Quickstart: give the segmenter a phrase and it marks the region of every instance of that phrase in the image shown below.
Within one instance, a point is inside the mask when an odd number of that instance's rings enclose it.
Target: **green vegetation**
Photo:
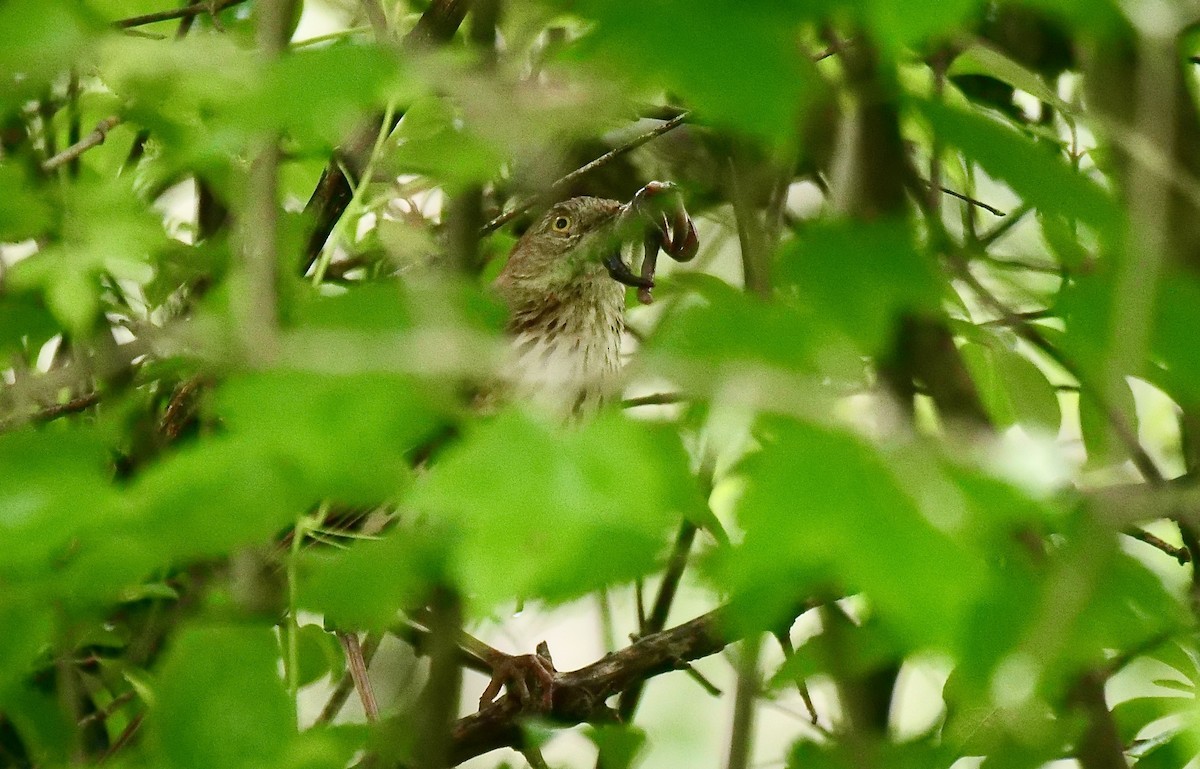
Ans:
[[[687,0],[5,0],[0,3],[0,766],[341,769],[492,765],[705,766],[1034,768],[1065,758],[1087,769],[1180,769],[1200,756],[1200,582],[1189,559],[1200,554],[1200,4],[1146,0]],[[490,394],[504,362],[506,312],[489,288],[518,236],[548,200],[584,194],[627,201],[651,179],[675,182],[699,230],[700,254],[686,266],[664,260],[649,308],[628,294],[626,392],[595,417],[566,425]],[[552,642],[556,684],[474,709],[489,651],[464,628],[522,655],[501,632],[522,611],[576,625],[577,647]],[[660,716],[721,740],[699,761]],[[367,686],[354,665],[392,654]],[[590,747],[559,750],[568,731],[585,734]],[[654,700],[670,681],[688,696]]]

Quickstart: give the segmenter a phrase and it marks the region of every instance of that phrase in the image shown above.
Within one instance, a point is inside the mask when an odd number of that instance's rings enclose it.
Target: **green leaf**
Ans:
[[[0,435],[0,502],[0,539],[3,556],[0,560],[0,575],[17,575],[51,569],[53,557],[66,553],[70,541],[82,530],[101,526],[116,507],[116,496],[109,484],[110,465],[106,447],[92,431],[72,430],[39,431],[28,430]]]
[[[607,414],[579,428],[564,428],[511,410],[470,434],[422,477],[406,504],[430,514],[461,532],[456,568],[464,590],[474,592],[481,607],[519,596],[560,602],[609,584],[632,579],[653,569],[669,534],[682,514],[696,503],[696,494],[678,438],[658,427]],[[581,557],[589,562],[587,570],[575,567]]]
[[[164,563],[174,558],[220,555],[239,545],[264,540],[296,519],[314,500],[311,491],[296,488],[297,473],[257,448],[252,440],[243,441],[220,437],[189,446],[143,472],[129,488],[126,505],[133,515],[120,521],[115,534],[150,545],[138,562],[150,557]]]
[[[631,769],[639,753],[646,744],[646,733],[639,728],[629,725],[601,725],[591,727],[586,731],[587,737],[598,747],[598,765],[600,769]]]
[[[298,681],[300,686],[306,686],[328,675],[332,676],[335,681],[344,669],[344,657],[340,646],[335,636],[316,624],[309,624],[300,626],[298,633],[299,668]]]
[[[704,119],[771,139],[790,140],[817,83],[809,62],[796,42],[802,15],[790,3],[730,3],[719,0],[658,0],[649,3],[636,0],[590,0],[571,4],[571,10],[584,15],[594,23],[568,55],[589,65],[600,63],[641,87],[676,93]]]
[[[37,351],[59,331],[58,327],[53,316],[42,301],[29,293],[5,292],[0,294],[0,354],[7,356],[27,350],[32,353]]]
[[[231,378],[217,390],[215,411],[223,420],[230,436],[253,447],[252,451],[277,467],[276,473],[290,478],[297,492],[310,494],[313,499],[330,498],[346,504],[373,504],[393,498],[406,483],[410,473],[408,455],[436,426],[435,414],[412,382],[402,377],[384,374],[327,375],[295,371],[268,371]]]
[[[857,341],[865,353],[881,352],[891,343],[896,321],[906,313],[935,313],[939,311],[943,287],[930,259],[918,251],[906,224],[899,222],[864,222],[837,221],[806,228],[780,256],[779,278],[795,286],[801,298],[808,300],[821,316],[832,321],[848,336]]]
[[[0,165],[0,198],[6,202],[0,209],[0,242],[17,242],[40,235],[53,222],[53,205],[36,190],[26,168],[18,163]]]
[[[913,46],[932,39],[934,43],[956,31],[964,24],[969,22],[982,4],[979,0],[954,0],[923,3],[916,7],[908,0],[869,0],[865,5],[865,12],[877,37],[898,49]],[[849,2],[847,6],[853,9],[857,3]]]
[[[18,106],[22,100],[42,95],[41,91],[58,73],[65,70],[85,55],[96,26],[79,7],[78,3],[61,0],[6,0],[0,7],[0,29],[4,30],[5,43],[0,49],[0,113],[7,113],[9,108]]]
[[[455,189],[495,178],[505,158],[495,147],[467,124],[445,100],[430,97],[415,102],[405,114],[392,138],[395,147],[386,160],[394,172],[423,174],[452,185]]]
[[[744,462],[746,490],[737,505],[738,521],[746,532],[743,544],[720,567],[724,586],[746,596],[748,621],[773,624],[815,589],[828,585],[839,591],[864,592],[878,611],[879,618],[909,643],[947,642],[960,631],[967,607],[986,574],[977,559],[962,544],[967,522],[952,489],[934,473],[916,470],[922,461],[901,451],[892,456],[851,435],[793,421],[775,420],[764,430],[762,450]],[[939,595],[938,601],[917,614],[911,611],[912,595]]]
[[[279,765],[296,733],[295,712],[278,673],[279,659],[276,640],[268,628],[218,626],[187,629],[176,639],[159,672],[156,701],[147,722],[151,747],[160,760],[180,769],[210,769],[215,766],[251,769]]]
[[[0,703],[7,703],[17,695],[18,684],[32,673],[34,663],[53,638],[54,628],[53,610],[49,605],[20,600],[13,600],[14,596],[0,604],[0,626],[6,630],[0,634]]]
[[[800,373],[828,375],[839,381],[862,383],[865,372],[860,358],[847,339],[815,311],[785,300],[763,302],[715,278],[689,275],[678,279],[680,287],[691,290],[666,317],[646,344],[645,354],[653,355],[663,369],[677,368],[690,389],[702,390],[707,380],[727,373],[762,367]]]
[[[398,612],[412,609],[426,599],[432,587],[447,580],[449,576],[448,556],[455,540],[454,532],[446,527],[422,524],[399,525],[378,541],[358,542],[345,551],[313,550],[306,553],[302,563],[298,602],[302,607],[323,615],[327,627],[343,630],[385,630],[396,621]]]
[[[986,75],[1032,95],[1054,108],[1068,122],[1073,122],[1075,110],[1068,104],[1036,73],[985,41],[978,40],[956,57],[946,73],[951,77],[962,75]]]
[[[1123,461],[1129,457],[1129,451],[1113,423],[1114,415],[1109,413],[1097,400],[1083,392],[1079,399],[1079,414],[1082,436],[1090,465],[1097,466]],[[1130,431],[1136,431],[1138,422],[1134,397],[1128,383],[1122,380],[1106,396],[1105,406],[1111,409]]]
[[[916,106],[931,123],[939,136],[963,151],[991,176],[1008,184],[1023,200],[1041,210],[1078,219],[1101,232],[1111,232],[1122,220],[1122,215],[1109,193],[1094,181],[1071,168],[1058,154],[1038,145],[1004,125],[979,113],[959,110],[933,102],[915,102]]]
[[[1059,431],[1061,416],[1058,400],[1054,388],[1036,365],[998,339],[993,339],[991,344],[969,343],[959,348],[989,416],[997,427],[1007,427],[1017,423],[1055,434]]]
[[[1012,405],[996,363],[996,352],[989,346],[974,341],[959,347],[960,355],[970,375],[976,390],[991,422],[998,428],[1006,428],[1017,422]]]
[[[271,66],[258,89],[243,104],[245,124],[286,131],[290,138],[306,144],[315,142],[320,146],[334,146],[342,141],[370,111],[378,110],[391,98],[411,99],[413,89],[403,85],[402,62],[388,49],[366,44],[343,44],[316,48],[305,48],[282,58]]]

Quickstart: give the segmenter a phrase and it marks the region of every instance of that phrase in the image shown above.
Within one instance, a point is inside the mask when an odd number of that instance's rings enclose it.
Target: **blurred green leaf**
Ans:
[[[415,95],[414,87],[406,84],[402,64],[389,50],[378,46],[343,44],[312,49],[304,49],[282,58],[268,71],[253,97],[243,102],[245,124],[266,130],[276,128],[284,130],[290,139],[309,145],[315,142],[319,148],[334,148],[372,111],[380,111],[389,98],[408,100]]]
[[[678,94],[687,106],[695,108],[699,118],[779,141],[790,140],[817,83],[810,64],[796,40],[801,13],[786,3],[729,3],[718,0],[639,2],[635,0],[589,0],[571,4],[571,10],[583,14],[594,23],[568,55],[578,62],[601,63],[639,86]]]
[[[155,754],[168,765],[185,769],[209,769],[215,766],[252,769],[280,764],[296,734],[295,714],[278,672],[280,662],[275,639],[268,628],[221,626],[186,629],[177,637],[160,670],[155,705],[148,720],[149,736]]]
[[[35,661],[42,654],[53,637],[54,621],[52,609],[46,604],[17,599],[12,596],[0,603],[0,624],[5,630],[0,636],[0,704],[0,708],[6,707],[11,698],[17,697],[18,683],[31,673]]]
[[[385,161],[396,173],[415,173],[432,177],[450,185],[453,191],[466,185],[479,183],[495,177],[505,159],[496,148],[471,129],[454,107],[442,99],[428,97],[414,102],[405,113],[391,139],[393,149]]]
[[[232,378],[219,388],[215,407],[231,437],[275,465],[278,476],[289,478],[294,494],[310,494],[313,502],[325,497],[349,504],[370,504],[392,499],[405,484],[410,474],[408,454],[436,427],[436,417],[412,382],[400,376],[381,374],[329,375],[292,371],[269,371]]]
[[[612,583],[629,580],[653,570],[673,526],[696,502],[696,494],[678,438],[658,427],[607,414],[579,428],[558,427],[510,410],[470,434],[423,477],[405,503],[459,529],[462,539],[456,563],[463,588],[474,593],[482,608],[517,596],[559,602]],[[571,566],[585,553],[590,566],[585,570]]]
[[[1096,466],[1124,461],[1130,454],[1119,430],[1113,423],[1114,415],[1109,409],[1115,412],[1116,418],[1122,420],[1126,428],[1136,432],[1138,422],[1134,395],[1127,382],[1122,380],[1107,393],[1103,403],[1087,394],[1082,394],[1079,400],[1079,416],[1082,436],[1090,464]]]
[[[52,557],[65,555],[72,537],[83,527],[102,524],[114,508],[117,498],[109,483],[109,460],[106,447],[93,432],[80,430],[25,430],[0,436],[0,484],[0,574],[19,574],[28,569],[50,571]]]
[[[665,318],[647,344],[647,352],[670,358],[701,365],[688,380],[690,386],[699,384],[698,377],[751,366],[766,366],[788,371],[816,373],[835,363],[838,376],[852,381],[862,378],[862,364],[845,349],[849,346],[818,313],[785,301],[764,303],[714,277],[680,276],[678,284],[692,291]],[[839,357],[838,347],[846,352]]]
[[[344,657],[340,646],[335,636],[316,624],[309,624],[300,626],[298,633],[299,670],[297,678],[300,686],[306,686],[330,674],[335,681],[344,669]]]
[[[4,292],[0,294],[0,355],[9,356],[24,349],[34,352],[40,349],[49,339],[57,334],[59,329],[52,314],[40,299],[29,293]]]
[[[598,766],[602,769],[631,769],[639,753],[646,744],[646,734],[642,730],[630,725],[598,725],[590,728],[587,733],[588,738],[595,744],[598,750]]]
[[[962,75],[986,75],[1032,95],[1054,108],[1066,121],[1073,121],[1076,111],[1061,98],[1045,81],[1042,77],[994,46],[982,41],[977,41],[956,57],[947,71],[947,75],[951,77]]]
[[[27,171],[20,164],[0,164],[0,198],[6,202],[0,210],[0,242],[16,242],[42,234],[51,224],[54,218],[53,205],[36,189]]]
[[[0,49],[0,113],[19,105],[22,100],[34,97],[59,73],[65,71],[80,59],[86,58],[93,34],[97,31],[96,20],[82,10],[78,3],[61,0],[6,0],[0,7],[0,29],[4,30],[5,43]]]
[[[427,597],[431,588],[449,577],[447,559],[455,540],[454,532],[445,527],[418,524],[397,527],[378,541],[359,542],[343,551],[315,550],[306,553],[303,561],[299,593],[300,606],[323,615],[327,626],[339,629],[362,629],[385,630],[395,622],[398,612],[415,608]]]
[[[990,418],[996,426],[1002,428],[1018,424],[1056,434],[1060,427],[1061,417],[1058,400],[1054,388],[1036,365],[997,339],[991,344],[969,343],[959,348]]]
[[[804,229],[780,255],[779,278],[794,287],[802,299],[807,300],[822,318],[834,323],[866,353],[883,352],[890,343],[896,321],[905,314],[938,312],[944,287],[929,257],[919,252],[906,225],[900,221],[867,223],[843,221],[823,223]]]
[[[916,457],[882,451],[851,435],[792,421],[774,420],[763,429],[763,449],[744,462],[746,489],[737,506],[739,523],[746,532],[744,542],[720,567],[723,584],[746,596],[748,621],[771,624],[816,590],[864,592],[877,608],[880,619],[911,643],[946,643],[960,631],[963,615],[987,573],[962,541],[967,520],[955,505],[954,490],[934,474],[921,470]],[[939,595],[938,605],[927,605],[919,616],[907,610],[913,595]]]

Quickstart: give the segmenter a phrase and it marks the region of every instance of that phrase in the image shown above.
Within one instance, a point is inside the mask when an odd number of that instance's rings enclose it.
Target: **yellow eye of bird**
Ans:
[[[565,216],[557,216],[552,223],[552,229],[557,232],[565,232],[571,227],[571,219]]]

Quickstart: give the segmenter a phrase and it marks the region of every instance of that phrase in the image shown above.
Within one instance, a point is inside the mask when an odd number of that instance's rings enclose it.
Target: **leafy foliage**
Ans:
[[[822,2],[223,0],[181,6],[156,0],[10,0],[0,4],[0,698],[0,766],[309,767],[447,765],[502,747],[546,748],[553,765],[689,764],[686,741],[638,724],[635,711],[645,681],[744,640],[736,666],[711,660],[690,671],[710,690],[738,690],[734,727],[710,724],[699,701],[645,705],[675,712],[697,746],[729,734],[729,765],[1038,767],[1069,758],[1085,767],[1183,768],[1200,755],[1196,621],[1200,375],[1194,329],[1200,326],[1200,116],[1196,101],[1196,10],[1186,3],[828,0]],[[677,183],[702,241],[694,263],[662,265],[651,308],[627,301],[626,392],[594,416],[565,423],[505,394],[506,312],[489,287],[516,239],[549,197],[585,194],[627,200],[653,178]],[[551,650],[581,670],[556,677],[556,692],[509,698],[469,718],[479,681],[459,682],[459,667],[496,661],[459,627],[501,637],[509,612],[571,617],[589,629],[596,595],[612,655],[595,664],[590,641]],[[753,718],[808,707],[814,718],[753,742]],[[563,728],[589,721],[582,754],[556,753]],[[375,712],[353,656],[360,640],[383,708]],[[367,718],[337,715],[353,682]],[[432,656],[428,674],[414,675],[413,655]],[[585,174],[567,174],[615,148]]]

